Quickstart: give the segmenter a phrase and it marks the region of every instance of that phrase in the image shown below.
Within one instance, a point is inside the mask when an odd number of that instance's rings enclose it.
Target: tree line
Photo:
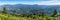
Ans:
[[[24,12],[27,14],[18,15],[18,11],[16,9],[13,15],[12,13],[13,16],[20,17],[28,17],[35,18],[36,16],[41,17],[39,16],[45,17],[46,15],[47,14],[43,11],[42,13],[41,11],[41,16],[38,12],[40,11],[38,10],[31,10],[32,14]],[[2,13],[4,14],[8,14],[6,7],[3,7],[3,9]],[[57,14],[58,13],[56,9],[55,9],[53,13],[54,14],[50,16],[52,17],[55,17]]]

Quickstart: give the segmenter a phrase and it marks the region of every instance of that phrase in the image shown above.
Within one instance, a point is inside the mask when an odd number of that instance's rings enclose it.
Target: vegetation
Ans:
[[[31,15],[30,13],[29,15],[30,11],[29,13],[25,12],[27,14],[24,14],[20,15],[16,9],[14,15],[12,14],[8,14],[7,11],[6,7],[4,7],[2,13],[0,13],[0,20],[53,20],[53,18],[57,15],[59,17],[58,20],[60,20],[60,17],[57,13],[57,12],[56,8],[53,13],[54,13],[54,14],[50,16],[46,16],[46,13],[43,11],[41,15],[38,14],[39,11],[37,10],[33,10]]]
[[[57,10],[55,9],[53,14],[52,17],[56,16],[57,14]]]
[[[7,14],[7,10],[5,6],[3,9],[3,13],[6,14]]]

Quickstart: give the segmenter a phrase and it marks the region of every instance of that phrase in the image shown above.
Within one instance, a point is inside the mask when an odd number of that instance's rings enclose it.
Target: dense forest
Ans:
[[[36,9],[38,10],[35,9],[29,10],[30,8],[26,10],[24,9],[20,9],[24,11],[21,13],[18,8],[17,10],[16,8],[13,10],[9,10],[5,7],[4,6],[2,11],[0,11],[0,19],[3,20],[54,20],[55,17],[58,17],[58,20],[60,20],[60,15],[57,10],[58,9],[54,9],[52,16],[51,13],[49,16],[48,12],[47,12],[43,9]],[[13,12],[8,12],[11,11]]]
[[[60,20],[60,16],[59,5],[54,6],[52,5],[49,6],[45,5],[24,5],[19,4],[15,5],[4,5],[0,6],[0,20]],[[56,19],[53,18],[58,18]],[[59,7],[56,7],[57,6]]]

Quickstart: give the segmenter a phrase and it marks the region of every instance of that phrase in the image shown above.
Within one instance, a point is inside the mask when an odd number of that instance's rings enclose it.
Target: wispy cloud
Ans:
[[[48,1],[41,1],[29,2],[31,1],[23,2],[24,1],[20,2],[0,2],[0,5],[5,4],[33,4],[44,5],[60,5],[60,0],[52,0]]]

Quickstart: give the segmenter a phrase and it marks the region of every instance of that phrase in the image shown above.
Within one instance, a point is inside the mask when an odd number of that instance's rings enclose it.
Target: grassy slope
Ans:
[[[60,20],[60,16],[58,16],[58,20]]]
[[[35,19],[30,18],[26,18],[25,16],[25,18],[21,17],[11,16],[13,15],[3,14],[1,12],[0,16],[0,20],[43,20],[44,19],[42,17],[37,17],[37,15]],[[51,19],[52,19],[52,17],[48,17]],[[44,20],[46,20],[46,19],[45,17]],[[60,18],[59,17],[59,19],[60,19]]]
[[[0,14],[0,19],[3,20],[22,20],[24,18],[18,17],[17,17],[5,14]]]
[[[26,18],[21,17],[11,16],[13,15],[4,14],[0,13],[0,20],[35,20],[31,18],[27,18],[25,17]]]

